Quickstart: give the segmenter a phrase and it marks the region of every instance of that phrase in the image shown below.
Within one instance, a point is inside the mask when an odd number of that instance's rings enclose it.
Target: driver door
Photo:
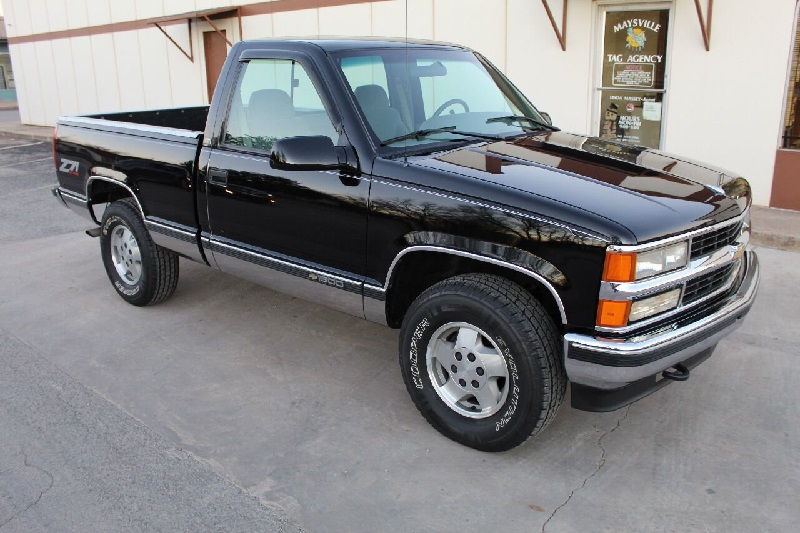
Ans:
[[[330,171],[283,170],[271,168],[269,157],[272,143],[285,137],[325,135],[340,145],[347,142],[334,126],[326,102],[330,101],[323,92],[312,63],[301,54],[282,54],[241,61],[227,115],[218,143],[212,148],[205,171],[210,235],[205,241],[219,269],[287,293],[319,302],[363,317],[361,294],[365,262],[365,250],[369,180]]]

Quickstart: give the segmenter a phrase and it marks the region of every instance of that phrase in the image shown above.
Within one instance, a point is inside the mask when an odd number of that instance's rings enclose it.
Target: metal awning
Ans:
[[[192,31],[192,20],[196,20],[201,19],[206,21],[212,28],[216,32],[223,37],[228,45],[232,47],[232,43],[225,34],[212,20],[236,17],[239,25],[239,34],[241,37],[242,29],[241,11],[239,6],[231,7],[194,11],[157,18],[150,21],[150,23],[160,30],[170,42],[178,48],[190,61],[194,62]],[[162,26],[163,24],[180,22],[185,20],[188,26],[189,40],[189,49],[188,51],[177,42],[166,31]]]
[[[554,17],[550,6],[548,0],[541,0],[557,39],[561,47],[562,51],[566,51],[566,36],[567,22],[568,0],[563,0],[562,17],[561,27],[559,28]]]
[[[700,4],[700,0],[694,0],[694,1],[706,51],[710,51],[711,28],[713,5],[713,0],[706,0],[706,4],[705,17]]]

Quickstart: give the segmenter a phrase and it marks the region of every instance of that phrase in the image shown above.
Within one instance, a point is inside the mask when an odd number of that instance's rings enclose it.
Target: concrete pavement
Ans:
[[[45,185],[53,178],[49,162],[13,164],[40,158],[42,146],[0,150],[0,332],[3,336],[0,368],[14,370],[0,384],[0,524],[12,514],[40,513],[16,528],[77,530],[93,521],[188,530],[188,521],[169,527],[169,516],[186,516],[185,499],[196,493],[192,483],[161,490],[129,474],[150,461],[117,452],[119,425],[134,430],[133,442],[156,443],[144,457],[158,457],[158,469],[180,468],[174,464],[193,459],[224,480],[242,488],[280,523],[294,523],[313,531],[672,531],[794,531],[800,516],[795,497],[800,491],[800,335],[797,319],[800,290],[800,254],[761,248],[763,275],[759,298],[742,328],[721,344],[713,357],[693,372],[689,382],[673,384],[619,412],[598,414],[575,411],[565,404],[552,426],[529,444],[503,454],[484,454],[448,441],[427,425],[408,398],[397,365],[397,332],[249,284],[190,262],[181,262],[181,281],[172,300],[145,310],[129,306],[116,296],[104,273],[97,241],[82,234],[85,223],[55,203]],[[55,405],[61,387],[54,375],[68,376],[118,422],[74,420],[54,407],[35,409],[39,397]],[[99,493],[106,491],[131,517],[105,513]],[[72,472],[105,471],[101,479],[90,476],[72,484]],[[73,508],[87,509],[82,523]],[[68,436],[63,447],[36,438],[60,441]],[[168,450],[180,457],[171,464]],[[238,508],[256,512],[242,501]]]
[[[0,531],[46,531],[298,531],[280,512],[263,505],[209,464],[154,432],[68,375],[11,334],[0,333],[0,398]]]

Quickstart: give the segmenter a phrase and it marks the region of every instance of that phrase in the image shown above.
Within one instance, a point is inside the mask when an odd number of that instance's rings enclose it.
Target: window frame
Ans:
[[[236,91],[250,61],[257,60],[293,61],[299,64],[304,70],[320,98],[325,111],[334,129],[339,136],[339,142],[333,143],[340,146],[343,135],[341,115],[332,103],[333,101],[325,85],[321,81],[320,72],[311,55],[301,52],[271,49],[244,49],[240,55],[228,86],[224,101],[224,115],[215,134],[215,140],[212,149],[269,157],[271,150],[229,144],[224,141],[230,117],[233,100],[236,95]]]

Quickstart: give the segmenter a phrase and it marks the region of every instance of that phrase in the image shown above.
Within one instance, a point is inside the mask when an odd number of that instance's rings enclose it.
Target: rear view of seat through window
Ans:
[[[383,140],[403,135],[409,131],[404,124],[398,111],[390,106],[390,102],[388,96],[383,88],[377,85],[364,85],[356,88],[354,94],[376,135]]]

